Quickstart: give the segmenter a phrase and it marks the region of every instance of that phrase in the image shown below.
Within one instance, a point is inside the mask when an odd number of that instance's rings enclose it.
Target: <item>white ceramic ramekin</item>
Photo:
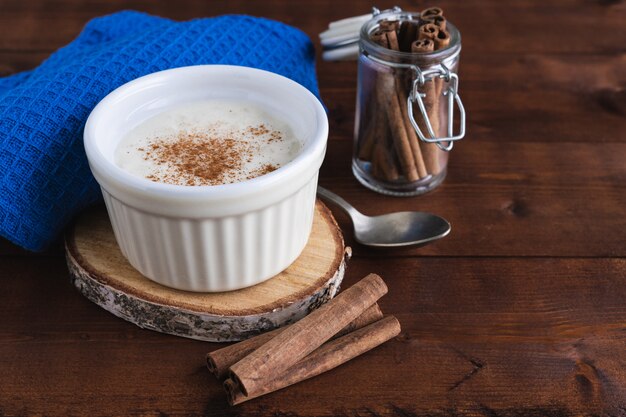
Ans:
[[[301,253],[309,237],[313,218],[318,172],[325,154],[328,132],[328,123],[325,111],[318,99],[301,85],[284,77],[265,71],[239,66],[206,65],[179,68],[150,74],[125,84],[108,95],[95,107],[86,124],[84,135],[85,147],[91,170],[100,185],[118,244],[127,260],[145,276],[161,284],[183,290],[209,292],[234,290],[260,283],[287,268]],[[129,130],[151,117],[175,105],[210,98],[242,99],[256,103],[289,123],[296,136],[304,142],[303,150],[294,160],[275,171],[257,178],[237,183],[215,186],[181,186],[154,182],[132,175],[115,165],[113,156],[116,146]]]

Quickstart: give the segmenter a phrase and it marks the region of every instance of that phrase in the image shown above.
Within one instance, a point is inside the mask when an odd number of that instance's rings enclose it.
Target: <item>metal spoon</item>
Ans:
[[[448,221],[436,215],[423,212],[398,212],[372,217],[364,215],[358,211],[342,198],[326,189],[318,186],[317,193],[321,197],[334,203],[344,210],[352,220],[354,227],[355,240],[364,245],[378,247],[422,246],[444,237],[449,234],[451,227]]]

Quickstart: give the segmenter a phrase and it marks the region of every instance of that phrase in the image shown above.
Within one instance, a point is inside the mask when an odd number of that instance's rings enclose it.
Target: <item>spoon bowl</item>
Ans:
[[[398,212],[377,216],[367,218],[367,222],[358,226],[355,223],[355,237],[356,241],[367,246],[384,247],[422,246],[441,238],[449,234],[451,230],[450,224],[444,219],[431,213],[419,212]]]
[[[430,213],[404,211],[375,216],[366,216],[359,212],[342,198],[335,194],[321,187],[318,187],[318,195],[327,200],[336,204],[344,210],[352,220],[354,227],[355,241],[367,246],[388,248],[412,246],[416,247],[423,246],[444,237],[450,233],[451,227],[448,221],[441,217]]]

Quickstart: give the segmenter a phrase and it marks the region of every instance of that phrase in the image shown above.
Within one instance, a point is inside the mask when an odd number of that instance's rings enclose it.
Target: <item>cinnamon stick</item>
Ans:
[[[394,32],[398,30],[400,24],[399,21],[396,21],[384,20],[379,23],[379,29],[386,32],[389,31],[394,31]]]
[[[431,7],[423,10],[420,14],[420,18],[428,17],[433,16],[441,16],[443,15],[443,11],[441,8],[437,7]]]
[[[359,154],[359,159],[371,161],[371,172],[374,177],[393,181],[398,179],[399,175],[395,160],[392,155],[393,151],[384,147],[389,145],[387,138],[389,134],[387,115],[388,111],[385,107],[386,103],[380,100],[380,96],[377,94],[380,87],[380,82],[376,81],[373,87],[374,94],[369,107],[374,107],[375,109],[371,124],[367,128],[360,145]],[[381,46],[389,49],[389,43],[386,31],[380,29],[370,35],[372,40]],[[395,25],[386,24],[381,27],[395,27]],[[378,75],[377,78],[385,77],[385,75]]]
[[[424,38],[426,39],[422,39],[414,41],[411,45],[411,52],[416,53],[426,53],[434,51],[434,47],[435,45],[433,40],[429,38]]]
[[[441,15],[431,15],[433,16],[428,16],[424,18],[422,18],[422,22],[425,24],[433,24],[441,29],[446,29],[446,25],[447,23],[445,17]]]
[[[432,91],[427,92],[426,99],[432,100],[428,103],[425,102],[434,132],[436,136],[441,136],[440,128],[441,126],[439,114],[440,108],[440,99],[444,81],[439,78],[433,79],[431,85],[424,87]],[[451,38],[445,29],[439,27],[432,23],[427,23],[420,27],[418,36],[420,40],[427,39],[431,39],[434,43],[434,50],[438,50],[448,46]],[[440,151],[435,144],[429,144],[423,143],[422,150],[423,148],[425,162],[430,173],[434,175],[438,174],[441,170],[441,164],[439,159]],[[425,134],[428,130],[422,130]]]
[[[404,176],[410,181],[415,181],[420,178],[417,169],[411,143],[405,127],[403,118],[407,114],[402,112],[402,108],[396,92],[395,80],[391,74],[387,75],[380,77],[381,82],[379,83],[377,91],[378,101],[385,109],[392,137]]]
[[[397,86],[397,94],[401,109],[403,123],[406,131],[413,156],[415,160],[417,172],[420,178],[425,178],[428,174],[427,168],[419,143],[420,141],[415,130],[410,121],[408,114],[407,100],[408,94],[408,86],[403,86],[398,83]]]
[[[424,25],[429,23],[433,23],[433,18],[437,17],[438,16],[442,17],[443,15],[443,11],[441,8],[437,7],[432,7],[424,9],[422,12],[421,11],[419,17],[420,25]]]
[[[237,384],[242,392],[249,396],[262,391],[265,384],[290,367],[320,346],[361,314],[387,292],[387,287],[381,278],[375,274],[370,274],[363,279],[285,330],[231,367],[230,372],[231,379]]]
[[[386,135],[386,127],[387,123],[386,119],[385,110],[380,108],[376,102],[376,98],[374,96],[367,105],[368,106],[373,109],[373,114],[369,121],[363,129],[364,133],[360,143],[358,154],[359,159],[368,161],[372,160],[375,147],[378,141]],[[377,86],[372,87],[377,89]]]
[[[411,44],[417,37],[418,25],[418,21],[404,21],[400,24],[400,28],[398,34],[400,50],[404,52],[411,52]]]
[[[421,92],[426,95],[422,98],[432,127],[435,134],[438,135],[439,127],[439,100],[437,92],[437,88],[439,79],[434,79],[425,83],[421,88]],[[424,159],[428,172],[434,175],[440,172],[439,151],[438,147],[434,144],[428,143],[421,141],[420,145],[423,151]],[[417,53],[423,53],[432,52],[435,47],[435,43],[432,39],[426,38],[414,42],[412,45],[412,52]],[[427,136],[429,135],[425,121],[420,113],[415,118],[421,131]]]
[[[388,41],[387,43],[387,38],[384,31],[380,30],[377,30],[370,35],[370,39],[377,44],[386,48],[389,48]]]
[[[396,31],[391,29],[389,30],[385,30],[384,32],[387,38],[388,46],[388,48],[397,51],[399,51],[399,45]]]
[[[381,107],[377,100],[376,91],[379,87],[377,81],[378,75],[374,73],[365,81],[368,85],[361,92],[360,100],[364,101],[357,104],[360,106],[359,117],[358,158],[365,161],[372,161],[374,149],[376,144],[379,140],[387,135],[387,125],[385,109]],[[386,42],[386,38],[383,33],[381,36],[385,38]]]
[[[248,390],[247,395],[242,391],[240,386],[233,379],[228,379],[223,383],[228,396],[228,400],[231,405],[235,405],[268,393],[273,392],[315,376],[332,369],[374,348],[398,335],[401,331],[400,324],[394,316],[388,316],[374,323],[326,343],[293,365],[285,372],[275,374],[275,376],[253,390]]]
[[[450,36],[448,32],[444,29],[440,28],[435,39],[435,46],[436,50],[444,49],[449,46],[450,42]],[[438,78],[434,80],[435,82],[435,86],[437,101],[436,100],[437,111],[440,111],[439,101],[442,97],[442,93],[444,86],[447,82],[442,78]],[[442,131],[437,134],[442,136]]]
[[[374,152],[373,162],[374,176],[383,178],[389,181],[395,181],[400,177],[392,154],[392,149],[387,139],[383,137],[376,144],[373,152]]]
[[[404,128],[409,145],[411,149],[410,153],[413,158],[417,172],[419,178],[416,179],[422,178],[428,175],[426,167],[419,144],[419,139],[412,125],[408,116],[407,97],[408,86],[403,85],[400,79],[396,78],[395,83],[395,90],[399,107],[400,119]],[[389,49],[395,50],[399,50],[399,45],[396,38],[395,32],[386,32],[389,46]],[[409,178],[410,181],[414,181]]]
[[[436,50],[444,49],[445,48],[449,45],[450,41],[450,36],[448,32],[444,29],[443,28],[439,28],[437,32],[435,39],[434,37],[435,42],[435,46]]]
[[[360,145],[359,156],[362,160],[371,160],[371,172],[374,177],[390,181],[398,180],[399,174],[396,162],[390,149],[390,143],[386,138],[389,132],[397,149],[404,150],[409,139],[405,140],[406,132],[401,132],[399,123],[395,120],[389,120],[402,112],[395,108],[401,105],[397,100],[383,93],[394,86],[394,80],[389,74],[377,74],[377,80],[374,86],[374,99],[372,103],[381,110],[375,112],[373,123],[367,130]],[[386,48],[398,48],[398,42],[395,31],[390,29],[385,30],[379,29],[370,35],[371,40]],[[406,178],[418,175],[410,156],[399,151],[399,164]],[[385,22],[380,23],[380,28],[392,28],[397,26],[397,22]]]
[[[220,380],[227,376],[229,367],[236,363],[279,334],[290,326],[286,326],[259,335],[217,350],[208,353],[206,357],[207,365],[210,372]],[[383,315],[377,303],[375,303],[354,320],[341,330],[334,337],[339,337],[377,321],[381,319]]]
[[[439,27],[431,23],[427,23],[421,26],[420,27],[418,33],[418,38],[419,40],[424,39],[431,39],[435,40],[439,31]],[[435,44],[435,49],[437,49],[437,47]]]
[[[386,117],[397,153],[403,175],[410,181],[414,181],[419,179],[420,173],[426,168],[418,170],[417,162],[414,156],[413,146],[411,140],[404,125],[403,114],[407,113],[402,111],[402,100],[397,97],[393,92],[397,91],[396,80],[391,74],[379,73],[376,88],[377,103],[385,109]],[[380,154],[380,147],[378,147],[379,151],[376,161],[373,160],[373,175],[377,177],[386,179],[397,178],[397,174],[394,172],[394,165],[385,163],[390,160]],[[372,39],[381,45],[391,49],[398,50],[399,46],[396,32],[392,30],[385,31],[376,31]]]

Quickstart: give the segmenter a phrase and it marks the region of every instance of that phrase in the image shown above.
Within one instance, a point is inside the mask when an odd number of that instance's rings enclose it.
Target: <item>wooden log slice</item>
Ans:
[[[262,332],[297,321],[309,312],[334,297],[340,286],[351,250],[344,246],[343,236],[330,211],[319,200],[316,205],[312,233],[302,254],[290,267],[276,276],[260,284],[240,290],[218,293],[199,293],[183,291],[163,286],[144,277],[129,264],[120,251],[115,239],[105,207],[89,211],[80,216],[66,238],[65,244],[67,261],[73,283],[84,296],[113,314],[144,328],[175,335],[203,340],[220,342],[241,340]]]

